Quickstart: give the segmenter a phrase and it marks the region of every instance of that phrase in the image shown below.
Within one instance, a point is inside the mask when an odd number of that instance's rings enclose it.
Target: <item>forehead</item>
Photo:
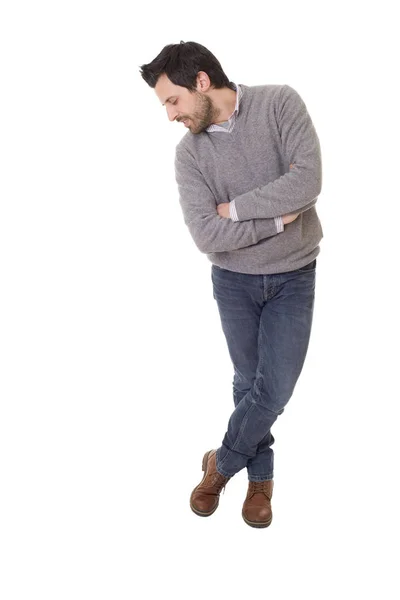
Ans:
[[[171,97],[175,95],[179,95],[181,96],[186,93],[189,94],[189,91],[184,87],[176,85],[169,79],[167,75],[163,73],[160,76],[154,89],[159,100],[164,105],[167,100]]]

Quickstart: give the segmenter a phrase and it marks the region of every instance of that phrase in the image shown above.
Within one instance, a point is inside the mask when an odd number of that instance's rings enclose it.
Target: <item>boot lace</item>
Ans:
[[[264,493],[269,499],[269,496],[267,492],[266,481],[250,481],[249,484],[250,484],[249,491],[251,495],[255,494],[256,493]]]
[[[223,488],[223,493],[225,493],[225,487],[228,480],[228,479],[219,473],[214,473],[211,477],[209,482],[211,486],[215,488],[216,493],[219,494]]]

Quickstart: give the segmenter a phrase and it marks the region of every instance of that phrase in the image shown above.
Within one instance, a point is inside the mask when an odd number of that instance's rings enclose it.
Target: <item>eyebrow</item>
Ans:
[[[161,105],[164,106],[166,102],[167,102],[172,98],[176,96],[173,95],[171,96],[170,97],[166,99],[164,104]]]

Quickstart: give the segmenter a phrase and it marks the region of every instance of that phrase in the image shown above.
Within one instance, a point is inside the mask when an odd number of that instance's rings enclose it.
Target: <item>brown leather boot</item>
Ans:
[[[245,522],[252,527],[261,528],[269,526],[272,520],[271,502],[273,487],[273,480],[266,480],[257,482],[249,481],[248,492],[242,510],[242,516]]]
[[[216,450],[210,450],[204,454],[202,465],[202,470],[205,472],[202,481],[193,489],[190,499],[190,507],[198,516],[209,516],[214,513],[218,506],[220,493],[230,478],[225,477],[216,470]]]

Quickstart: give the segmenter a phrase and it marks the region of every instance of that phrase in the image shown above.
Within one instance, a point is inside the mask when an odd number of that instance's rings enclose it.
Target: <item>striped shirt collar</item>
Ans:
[[[207,132],[218,131],[224,132],[228,133],[232,131],[237,116],[239,112],[239,107],[240,103],[243,93],[243,91],[240,84],[232,83],[236,91],[236,102],[234,111],[228,120],[228,126],[226,127],[216,124],[211,124],[206,130]]]

